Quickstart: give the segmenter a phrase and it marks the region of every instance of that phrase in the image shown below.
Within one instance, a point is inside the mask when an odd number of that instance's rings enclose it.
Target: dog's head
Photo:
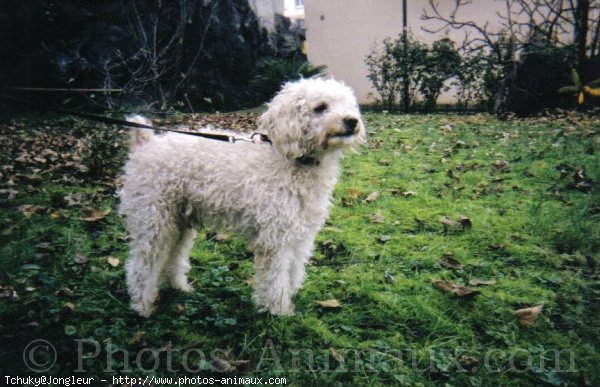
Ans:
[[[312,78],[286,83],[279,92],[268,105],[268,110],[259,118],[259,126],[261,130],[266,130],[274,147],[290,160],[299,160],[305,158],[311,158],[318,159],[328,152],[350,149],[365,141],[365,129],[356,99],[351,89],[343,84],[331,79]]]

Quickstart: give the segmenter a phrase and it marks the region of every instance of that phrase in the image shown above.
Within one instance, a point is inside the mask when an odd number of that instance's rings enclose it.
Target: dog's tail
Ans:
[[[150,129],[138,128],[131,128],[131,145],[134,146],[140,145],[150,140],[154,135],[154,130]],[[133,115],[126,116],[127,121],[145,125],[152,126],[152,122],[147,118],[137,114]]]

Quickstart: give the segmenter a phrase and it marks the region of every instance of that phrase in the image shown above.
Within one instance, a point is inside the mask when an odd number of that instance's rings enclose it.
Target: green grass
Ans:
[[[1,188],[20,191],[13,199],[4,190],[0,202],[0,337],[0,367],[3,375],[91,376],[112,381],[112,376],[233,377],[285,377],[288,385],[379,386],[395,384],[461,386],[600,384],[597,368],[600,361],[600,255],[600,198],[598,194],[600,123],[573,115],[562,118],[500,121],[488,116],[401,116],[366,113],[370,145],[344,159],[331,216],[318,237],[304,287],[295,298],[296,316],[284,318],[255,314],[251,300],[252,258],[235,238],[219,241],[203,230],[191,254],[194,294],[163,290],[156,314],[144,320],[129,310],[123,268],[127,254],[126,233],[116,211],[113,180],[125,158],[125,147],[88,143],[81,163],[87,166],[72,182],[59,181],[61,170],[47,172],[49,164],[41,165],[40,179],[32,179],[35,162],[14,161],[23,149],[35,155],[43,151],[30,127],[66,128],[62,140],[51,143],[52,133],[42,133],[49,149],[78,146],[69,133],[112,144],[114,137],[89,137],[82,124],[68,120],[22,121],[4,127],[2,165]],[[29,370],[22,356],[28,343],[42,337],[55,347],[57,362],[41,375]],[[470,299],[456,297],[432,287],[432,281],[444,279],[464,286],[472,279],[495,280],[495,284],[478,286],[480,294]],[[513,311],[544,303],[545,307],[532,327],[521,327]],[[456,221],[462,215],[470,219],[472,226],[445,229],[439,219],[444,216]],[[448,252],[463,265],[460,271],[440,265],[440,258]],[[64,197],[75,192],[84,192],[83,204],[68,206]],[[339,309],[321,308],[314,301],[337,299],[343,306]],[[590,187],[576,187],[575,171],[583,169]],[[107,215],[95,221],[82,220],[92,207]],[[27,219],[18,207],[36,204],[40,209]],[[53,359],[43,348],[33,358],[42,365]],[[7,141],[29,132],[32,141]],[[364,200],[375,191],[380,195],[373,201]],[[108,262],[109,257],[120,259],[116,267]]]

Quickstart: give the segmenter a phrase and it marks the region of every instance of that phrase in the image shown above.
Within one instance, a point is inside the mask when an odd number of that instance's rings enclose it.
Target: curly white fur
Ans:
[[[312,252],[315,237],[325,221],[331,206],[331,197],[338,173],[338,161],[344,150],[351,149],[365,140],[365,130],[356,100],[350,88],[333,80],[307,79],[286,84],[268,106],[268,110],[259,118],[259,131],[266,131],[273,145],[238,142],[232,144],[173,133],[154,137],[151,130],[138,129],[134,131],[131,153],[126,165],[120,197],[120,212],[125,215],[130,237],[130,257],[126,265],[127,279],[132,308],[144,317],[152,314],[160,285],[164,282],[184,291],[193,290],[186,277],[190,267],[188,256],[195,236],[194,226],[203,226],[236,234],[247,240],[254,254],[254,301],[258,309],[277,315],[293,315],[292,296],[300,289],[305,275],[305,266]],[[145,119],[139,116],[131,119],[140,122]]]

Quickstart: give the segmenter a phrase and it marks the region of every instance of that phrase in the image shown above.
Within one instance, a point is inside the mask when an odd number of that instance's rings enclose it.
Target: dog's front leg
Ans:
[[[287,247],[272,252],[263,250],[255,252],[255,260],[254,264],[255,272],[253,281],[254,285],[254,293],[253,298],[256,306],[260,312],[268,312],[274,315],[294,315],[293,305],[291,299],[293,295],[292,285],[292,281],[290,277],[290,271],[291,263],[294,259],[294,248]]]

